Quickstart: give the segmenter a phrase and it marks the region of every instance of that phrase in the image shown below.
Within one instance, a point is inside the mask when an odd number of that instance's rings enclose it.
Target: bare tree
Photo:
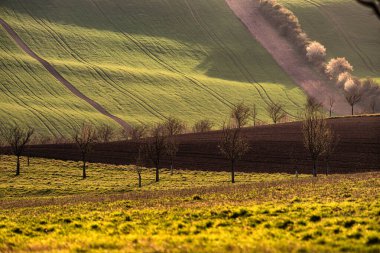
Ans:
[[[310,96],[308,96],[307,99],[305,107],[306,112],[307,111],[315,112],[320,111],[322,111],[322,107],[323,109],[322,103],[319,102],[314,98]]]
[[[247,153],[249,149],[249,144],[245,137],[242,136],[240,128],[235,128],[230,125],[232,124],[224,125],[222,132],[222,136],[219,145],[220,152],[230,161],[231,165],[231,182],[235,184],[235,170],[236,162],[241,159],[243,155]]]
[[[351,106],[351,110],[353,116],[354,114],[354,106],[361,101],[363,93],[360,82],[361,81],[356,78],[353,78],[345,83],[344,91],[344,95],[346,100],[349,104]]]
[[[269,117],[270,117],[275,125],[277,123],[286,116],[286,114],[284,111],[284,107],[282,104],[278,103],[272,103],[268,105],[266,109]]]
[[[316,164],[319,158],[324,154],[326,146],[326,138],[327,134],[330,129],[326,123],[323,113],[321,111],[309,110],[305,110],[305,116],[302,127],[304,146],[309,152],[311,158],[313,162],[313,171],[312,173],[315,178],[317,175],[317,171]]]
[[[329,173],[330,167],[330,159],[333,154],[334,153],[339,141],[338,137],[337,136],[332,129],[328,128],[328,130],[327,128],[323,137],[324,145],[324,150],[323,157],[326,163],[326,172],[325,170],[326,177]]]
[[[138,150],[136,158],[136,162],[135,169],[138,176],[138,187],[141,188],[142,186],[142,174],[144,161],[144,157],[143,146],[142,147],[140,140],[138,143]]]
[[[145,148],[144,143],[144,139],[142,138],[146,138],[146,128],[147,127],[144,126],[140,127],[134,127],[135,131],[133,135],[133,139],[136,143],[137,148],[137,153],[135,159],[136,164],[135,165],[135,170],[138,176],[138,187],[141,188],[142,186],[142,175],[144,163],[146,159],[146,154],[144,148]]]
[[[79,150],[81,155],[81,159],[83,164],[82,169],[83,173],[82,174],[83,180],[87,177],[86,173],[86,169],[87,157],[88,155],[92,150],[94,144],[97,140],[98,136],[97,137],[97,132],[94,126],[90,124],[86,123],[83,123],[80,127],[74,128],[73,133],[73,139],[77,146]]]
[[[99,126],[97,130],[98,140],[104,143],[109,142],[115,137],[115,130],[110,125],[106,124],[101,124],[103,125]]]
[[[168,117],[163,124],[164,128],[164,129],[167,133],[168,136],[172,136],[180,134],[184,132],[186,128],[184,123],[180,120],[174,117]]]
[[[166,154],[169,156],[170,160],[170,169],[171,175],[173,174],[174,164],[174,160],[178,151],[179,147],[179,142],[177,136],[178,135],[184,132],[185,128],[185,124],[181,121],[178,119],[173,117],[169,117],[164,123],[164,129],[165,131],[167,136],[166,145],[165,150],[166,148]]]
[[[162,157],[166,152],[166,142],[167,136],[165,132],[165,127],[161,124],[157,124],[150,128],[150,137],[145,139],[143,146],[144,151],[147,159],[148,159],[152,162],[155,167],[156,171],[156,182],[160,181],[159,180],[159,174],[160,164]]]
[[[245,102],[240,102],[242,103],[239,103],[235,106],[233,108],[230,115],[234,122],[237,128],[240,128],[245,126],[249,123],[248,122],[251,112],[250,108],[243,103]]]
[[[332,95],[331,95],[327,98],[329,98],[329,117],[332,117],[332,114],[334,106],[336,101],[335,102],[335,97]]]
[[[5,144],[6,143],[10,147],[12,154],[16,156],[17,159],[16,164],[16,176],[20,175],[20,158],[23,154],[34,133],[34,129],[30,127],[23,128],[19,126],[12,126],[11,125],[3,127],[1,135],[3,136]]]
[[[149,130],[147,126],[145,125],[136,125],[132,127],[130,131],[130,136],[132,140],[139,140],[143,138],[148,134],[148,130]]]
[[[196,133],[201,133],[211,131],[212,128],[214,124],[209,120],[208,119],[204,119],[196,122],[193,127],[193,132]]]
[[[253,126],[256,126],[257,120],[258,111],[257,108],[256,104],[253,104],[252,110],[251,114],[253,122]]]
[[[376,98],[374,97],[372,97],[369,104],[369,108],[371,113],[375,113],[376,111]]]

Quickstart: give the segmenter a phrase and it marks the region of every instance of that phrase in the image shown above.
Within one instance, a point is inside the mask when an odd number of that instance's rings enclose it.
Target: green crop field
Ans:
[[[380,21],[375,15],[372,9],[363,6],[352,0],[308,0],[304,1],[296,0],[288,0],[290,1],[278,0],[295,13],[304,29],[312,39],[321,42],[327,49],[328,57],[346,57],[354,67],[354,74],[361,78],[367,77],[371,77],[380,81],[380,52],[379,48],[380,42],[380,38],[379,34],[380,28]]]
[[[14,177],[14,157],[2,156],[0,166],[0,252],[41,252],[45,251],[62,252],[269,252],[378,252],[380,248],[380,176],[378,172],[357,174],[320,176],[316,178],[306,175],[273,174],[237,173],[237,184],[231,185],[228,172],[175,171],[173,175],[164,169],[159,183],[154,182],[154,170],[143,169],[143,188],[137,188],[137,175],[132,167],[90,164],[88,170],[89,178],[81,180],[80,164],[76,162],[65,162],[56,160],[32,159],[29,167],[22,160],[21,176]]]
[[[273,101],[284,103],[289,114],[296,115],[305,100],[304,94],[279,67],[272,58],[253,38],[228,7],[223,0],[168,0],[134,0],[130,1],[80,0],[37,0],[23,1],[5,0],[0,3],[0,15],[36,53],[51,63],[60,73],[83,93],[103,106],[110,112],[131,124],[156,122],[169,116],[175,116],[191,124],[206,117],[218,124],[224,120],[231,106],[239,101],[258,106],[260,120],[269,120],[264,112],[265,106]],[[30,122],[42,133],[49,128],[50,135],[64,135],[67,130],[67,122],[79,122],[86,119],[98,122],[111,122],[65,91],[39,64],[17,48],[1,29],[1,42],[0,61],[3,66],[0,81],[3,91],[0,98],[4,106],[0,107],[0,121],[9,121],[9,114],[16,115],[23,123]],[[33,96],[24,98],[35,89],[40,91],[40,98]],[[63,108],[59,113],[54,112],[55,108]],[[3,86],[13,88],[6,91]]]

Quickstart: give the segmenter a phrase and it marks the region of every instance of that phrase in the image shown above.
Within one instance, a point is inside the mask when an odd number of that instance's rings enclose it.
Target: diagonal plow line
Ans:
[[[42,64],[48,72],[67,88],[75,95],[85,101],[89,104],[95,109],[102,114],[110,118],[120,125],[126,129],[130,129],[130,125],[126,122],[118,117],[108,112],[105,108],[95,101],[91,99],[78,90],[78,89],[63,77],[49,62],[40,57],[25,44],[25,43],[12,28],[12,27],[1,18],[0,19],[0,23],[5,30],[8,34],[21,49],[30,56]]]

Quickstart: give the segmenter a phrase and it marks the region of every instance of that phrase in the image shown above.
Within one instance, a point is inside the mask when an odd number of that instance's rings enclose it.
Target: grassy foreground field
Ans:
[[[131,167],[118,167],[93,163],[88,168],[89,179],[80,180],[80,169],[77,163],[37,159],[33,159],[30,168],[24,167],[20,177],[14,177],[12,157],[2,156],[0,168],[0,251],[11,252],[41,252],[45,251],[78,252],[250,252],[378,252],[380,248],[380,173],[373,173],[321,176],[315,179],[306,174],[296,178],[292,175],[280,174],[250,174],[238,173],[235,186],[228,183],[229,173],[178,171],[172,176],[165,169],[160,183],[153,183],[153,171],[146,169],[143,174],[143,188],[138,190],[136,176]]]
[[[23,1],[5,0],[0,3],[0,15],[38,55],[49,61],[64,77],[83,93],[103,106],[111,113],[131,124],[156,122],[171,115],[179,118],[191,124],[206,117],[218,123],[222,121],[232,105],[243,100],[247,103],[257,105],[260,119],[269,120],[263,111],[266,105],[274,101],[283,103],[290,114],[295,116],[305,100],[304,94],[281,69],[267,52],[253,38],[228,7],[223,0],[171,0],[167,1],[137,0],[130,1],[80,0],[39,0]],[[0,93],[0,99],[4,105],[0,110],[0,121],[9,121],[9,114],[16,115],[23,122],[32,121],[39,131],[50,135],[66,134],[68,122],[88,119],[97,122],[111,122],[102,116],[93,116],[94,111],[75,97],[71,97],[39,64],[17,48],[7,37],[4,30],[0,29],[1,41],[0,61],[4,66],[1,70],[0,83],[9,89]],[[53,110],[57,107],[62,108],[59,118]],[[40,90],[39,97],[25,95]],[[64,103],[59,102],[64,98]]]
[[[357,1],[347,0],[308,0],[304,1],[296,0],[290,0],[288,1],[278,0],[288,8],[293,11],[300,21],[303,28],[311,38],[320,42],[326,46],[328,57],[346,57],[354,67],[354,74],[362,78],[367,77],[372,77],[380,81],[380,54],[378,47],[380,40],[379,32],[380,28],[380,22],[371,9],[360,5]]]

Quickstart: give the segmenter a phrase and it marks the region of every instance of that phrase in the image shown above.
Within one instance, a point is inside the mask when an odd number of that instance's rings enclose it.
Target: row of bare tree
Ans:
[[[129,139],[135,142],[137,150],[135,160],[135,166],[139,181],[139,185],[141,188],[141,175],[142,169],[150,164],[154,166],[155,170],[156,181],[160,181],[160,174],[161,162],[164,157],[170,158],[170,170],[172,175],[174,168],[174,161],[178,151],[180,142],[177,136],[185,132],[185,124],[177,118],[169,117],[165,121],[150,126],[142,125],[138,125],[134,127],[129,131],[124,131],[124,138]],[[235,171],[237,162],[250,150],[250,144],[248,139],[243,133],[242,128],[248,125],[251,118],[256,125],[257,109],[255,105],[251,108],[242,103],[239,103],[233,107],[229,115],[229,120],[223,123],[221,138],[218,147],[222,155],[230,162],[231,168],[231,182],[235,183]],[[321,104],[316,102],[313,98],[309,98],[305,107],[302,130],[304,139],[304,146],[309,151],[313,164],[313,175],[317,176],[316,167],[316,163],[321,156],[324,156],[327,161],[336,147],[338,140],[331,128],[327,124]],[[89,123],[83,123],[80,127],[73,128],[72,141],[76,143],[81,156],[82,164],[82,176],[84,180],[87,176],[86,171],[89,152],[91,152],[95,143],[100,142],[106,142],[110,140],[114,131],[111,127],[104,125],[97,128]],[[1,126],[1,140],[9,147],[17,159],[16,166],[16,175],[20,175],[20,158],[27,148],[28,143],[32,140],[34,132],[33,128],[22,128],[18,126]],[[267,113],[272,119],[275,124],[286,115],[281,105],[275,103],[267,107]],[[198,121],[195,128],[200,132],[209,131],[212,125],[208,120]]]

